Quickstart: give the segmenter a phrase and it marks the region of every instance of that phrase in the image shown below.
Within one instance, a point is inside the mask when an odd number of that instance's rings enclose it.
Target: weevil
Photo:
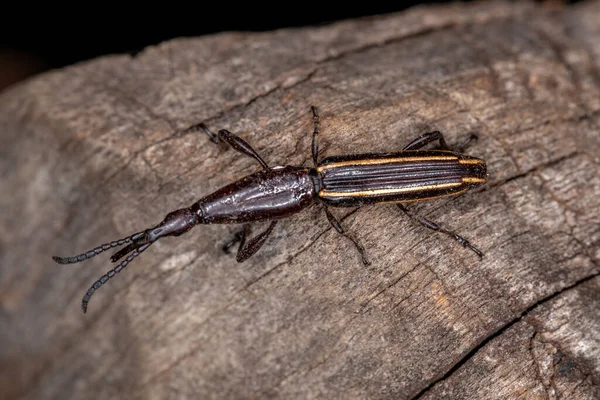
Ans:
[[[62,264],[75,263],[89,259],[105,251],[123,245],[127,245],[109,258],[113,263],[125,257],[120,263],[97,280],[84,295],[81,306],[84,313],[94,292],[121,271],[134,259],[160,238],[183,235],[199,224],[243,224],[244,228],[234,239],[224,245],[224,251],[239,242],[236,260],[242,263],[258,251],[281,219],[297,214],[315,202],[320,202],[323,206],[326,217],[333,228],[352,242],[360,254],[364,265],[370,265],[362,245],[346,232],[329,207],[358,207],[377,204],[394,203],[408,216],[427,228],[451,236],[464,247],[483,257],[483,253],[463,237],[426,218],[412,214],[403,203],[458,195],[484,184],[488,177],[486,163],[481,159],[463,154],[464,148],[478,136],[472,135],[455,151],[449,147],[442,133],[438,131],[428,132],[413,140],[400,151],[385,153],[370,153],[333,156],[318,160],[318,142],[320,118],[316,107],[311,106],[313,122],[312,145],[313,168],[292,165],[270,167],[257,152],[243,139],[225,129],[220,129],[216,135],[203,123],[193,126],[188,130],[203,130],[214,143],[227,145],[260,163],[261,169],[221,188],[197,201],[189,207],[172,211],[156,226],[115,241],[104,244],[77,256],[67,257],[52,256],[55,262]],[[249,239],[249,224],[266,221],[271,222],[265,230]],[[424,145],[439,141],[439,149],[423,150]]]

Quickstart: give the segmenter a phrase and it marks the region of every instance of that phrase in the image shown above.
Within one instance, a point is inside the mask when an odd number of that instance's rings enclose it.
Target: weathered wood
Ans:
[[[0,206],[0,397],[5,398],[394,398],[595,398],[600,384],[600,317],[598,310],[600,261],[600,6],[597,2],[548,7],[526,3],[485,2],[413,9],[398,14],[319,27],[254,34],[234,33],[166,42],[134,56],[109,56],[37,77],[0,94]],[[399,149],[422,132],[439,128],[455,144],[476,131],[481,139],[468,151],[489,161],[490,182],[481,190],[453,199],[412,206],[417,211],[473,240],[486,254],[483,262],[448,238],[415,225],[392,205],[335,212],[366,249],[373,264],[365,269],[351,243],[331,229],[319,205],[279,225],[260,252],[242,265],[219,248],[239,227],[201,226],[184,236],[159,242],[93,296],[87,315],[81,315],[80,300],[91,283],[110,268],[108,257],[97,257],[83,264],[56,265],[51,255],[71,255],[153,225],[168,213],[259,167],[253,161],[232,151],[223,152],[202,135],[182,133],[188,126],[203,121],[214,129],[226,128],[245,137],[269,164],[310,164],[311,104],[320,106],[322,154]]]
[[[464,398],[577,399],[600,399],[600,386],[598,382],[598,322],[600,318],[600,276],[572,285],[569,289],[533,308],[530,312],[489,340],[442,382],[434,386],[422,399]]]

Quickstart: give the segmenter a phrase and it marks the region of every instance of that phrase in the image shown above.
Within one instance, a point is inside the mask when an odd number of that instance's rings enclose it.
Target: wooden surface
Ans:
[[[485,2],[477,4],[417,8],[398,14],[319,27],[254,34],[234,33],[166,42],[137,54],[106,57],[40,76],[0,93],[0,260],[0,397],[4,399],[324,398],[329,399],[496,399],[591,399],[600,397],[600,8],[598,1],[562,7],[525,3]],[[93,296],[87,315],[81,314],[80,299],[92,282],[112,267],[106,255],[81,264],[56,265],[51,255],[73,255],[156,224],[172,209],[179,208],[260,167],[252,160],[212,145],[203,134],[182,132],[202,120],[214,129],[226,128],[244,137],[271,164],[310,164],[311,103],[321,108],[321,154],[397,150],[425,131],[440,129],[453,144],[475,131],[481,138],[468,152],[489,162],[490,182],[479,191],[412,207],[415,211],[465,235],[486,253],[482,261],[447,237],[417,226],[391,205],[335,212],[367,250],[372,266],[364,267],[351,244],[330,227],[319,205],[279,224],[261,251],[243,265],[219,249],[238,226],[200,226],[184,236],[158,242]]]

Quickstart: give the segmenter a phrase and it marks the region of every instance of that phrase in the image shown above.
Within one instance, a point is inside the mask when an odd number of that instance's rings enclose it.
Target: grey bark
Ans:
[[[416,8],[401,13],[317,27],[262,33],[231,33],[165,42],[135,55],[108,56],[35,77],[0,94],[0,225],[0,398],[229,398],[424,398],[599,398],[600,383],[600,23],[600,3],[588,2],[567,6],[496,2],[482,3]],[[468,152],[487,161],[491,179],[480,191],[412,206],[415,211],[465,235],[486,253],[482,261],[447,237],[417,226],[391,205],[336,211],[346,229],[364,245],[372,265],[366,269],[350,242],[334,232],[319,205],[280,223],[260,252],[242,265],[219,249],[239,226],[202,226],[181,237],[159,241],[93,296],[87,315],[81,313],[79,301],[91,283],[111,267],[106,256],[67,266],[53,263],[51,255],[73,255],[156,224],[167,214],[260,167],[253,160],[211,144],[203,134],[184,132],[187,127],[202,121],[214,129],[226,128],[247,140],[269,164],[310,164],[311,104],[320,107],[322,155],[397,150],[427,130],[442,130],[451,143],[459,143],[472,131],[481,138]]]

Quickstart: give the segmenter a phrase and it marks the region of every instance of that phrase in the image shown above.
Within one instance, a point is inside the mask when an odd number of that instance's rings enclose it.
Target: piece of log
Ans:
[[[520,2],[482,2],[410,9],[406,12],[309,28],[262,33],[225,33],[208,37],[174,40],[152,47],[135,56],[117,54],[41,75],[0,94],[1,176],[0,279],[0,398],[117,398],[138,399],[191,398],[385,398],[396,399],[433,398],[598,398],[600,379],[600,158],[600,3],[591,1],[565,6]],[[335,211],[347,229],[364,245],[372,265],[365,268],[351,243],[331,229],[320,205],[279,224],[263,248],[243,265],[220,250],[238,226],[201,226],[181,237],[159,241],[93,296],[87,315],[81,314],[80,299],[93,281],[112,268],[106,256],[71,265],[54,264],[51,255],[73,255],[156,224],[167,214],[260,167],[252,160],[232,151],[222,151],[202,134],[184,132],[187,127],[202,121],[215,130],[225,127],[246,139],[271,164],[310,164],[311,104],[320,108],[322,155],[397,150],[427,130],[442,130],[451,143],[460,143],[473,131],[480,139],[467,151],[488,161],[490,180],[482,189],[457,198],[410,205],[415,211],[466,236],[486,253],[482,261],[446,236],[419,227],[392,205]]]

